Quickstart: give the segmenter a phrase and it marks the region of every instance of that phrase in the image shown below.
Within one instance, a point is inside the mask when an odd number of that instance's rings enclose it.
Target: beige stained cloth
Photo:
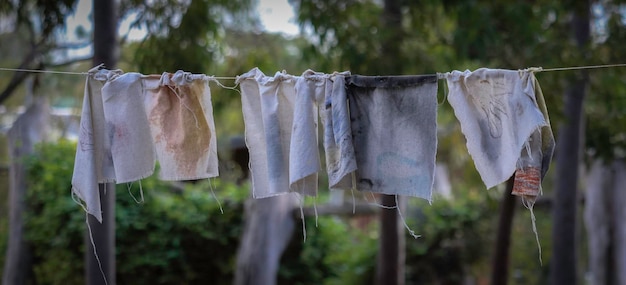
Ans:
[[[159,177],[164,180],[192,180],[208,178],[218,176],[217,146],[210,91],[208,84],[210,77],[181,71],[174,73],[163,73],[161,77],[153,76],[148,76],[144,79],[145,105],[145,110],[149,124],[153,141],[160,167]]]

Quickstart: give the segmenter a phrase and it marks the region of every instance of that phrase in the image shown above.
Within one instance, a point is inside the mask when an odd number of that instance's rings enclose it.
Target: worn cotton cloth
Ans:
[[[160,76],[146,76],[143,81],[145,93],[144,104],[151,135],[153,141],[160,167],[159,177],[164,180],[192,180],[208,178],[218,176],[217,146],[208,77],[201,74],[192,74],[188,72],[178,71],[174,73],[164,73]]]
[[[326,87],[328,76],[322,73],[317,73],[311,70],[307,70],[302,75],[296,79],[293,124],[290,143],[289,164],[289,180],[291,189],[298,189],[300,193],[312,196],[316,196],[318,187],[318,172],[321,167],[318,145],[318,121],[319,105],[324,102]]]
[[[85,85],[83,104],[81,115],[78,143],[76,152],[72,182],[72,193],[83,202],[87,212],[92,215],[100,222],[102,222],[102,216],[98,183],[114,182],[115,178],[110,141],[106,132],[106,123],[104,117],[104,110],[101,90],[106,81],[111,77],[116,76],[122,73],[121,71],[98,70],[98,68],[89,70]]]
[[[324,129],[323,145],[325,150],[326,166],[329,182],[330,189],[341,189],[345,190],[354,188],[352,177],[357,167],[352,137],[352,134],[345,81],[345,76],[350,76],[349,71],[332,75],[325,81],[325,91],[324,104],[320,106],[320,113]]]
[[[462,131],[466,138],[468,150],[483,181],[488,189],[503,182],[513,175],[514,171],[519,167],[521,176],[535,177],[537,169],[524,167],[534,165],[543,165],[543,156],[547,161],[546,170],[552,150],[546,149],[545,156],[540,152],[542,143],[539,135],[534,137],[529,141],[534,131],[541,131],[541,127],[549,127],[546,119],[539,108],[535,94],[535,79],[531,71],[523,71],[503,70],[482,68],[472,72],[467,70],[463,72],[456,71],[446,74],[449,91],[448,99],[461,126]],[[523,152],[525,157],[522,162],[518,162]],[[528,161],[535,161],[530,165]]]
[[[246,143],[250,153],[250,169],[252,178],[253,198],[259,198],[270,197],[290,192],[289,165],[290,144],[292,135],[295,96],[295,84],[298,78],[291,75],[277,72],[274,77],[265,76],[257,67],[238,77],[236,82],[240,84],[242,100],[242,110],[244,119]],[[315,191],[297,187],[293,191],[304,193],[310,193]],[[312,185],[305,185],[301,187],[308,187]]]
[[[358,168],[356,172],[357,189],[361,190],[393,195],[400,195],[420,197],[430,201],[433,187],[437,138],[436,132],[437,90],[437,76],[394,76],[374,77],[354,75],[346,78],[346,85],[350,111],[351,127],[355,155]]]
[[[153,174],[156,156],[151,137],[149,124],[144,109],[144,101],[142,81],[142,75],[138,73],[127,73],[120,75],[111,76],[104,85],[101,90],[104,103],[104,116],[106,123],[107,139],[111,146],[110,152],[113,163],[116,183],[123,183],[135,181],[145,178]]]

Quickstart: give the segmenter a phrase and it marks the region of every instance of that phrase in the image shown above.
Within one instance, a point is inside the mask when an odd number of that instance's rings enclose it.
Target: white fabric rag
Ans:
[[[87,212],[92,215],[100,222],[102,222],[102,216],[98,183],[115,182],[115,177],[110,142],[107,138],[105,125],[103,102],[101,90],[104,84],[110,77],[123,73],[119,70],[112,71],[106,70],[98,70],[97,67],[90,70],[86,79],[83,104],[81,115],[79,136],[75,159],[72,181],[72,193],[84,202],[84,206]]]
[[[110,143],[116,183],[125,183],[139,180],[153,175],[156,156],[153,144],[148,121],[144,109],[144,101],[142,81],[142,75],[138,73],[126,73],[122,75],[110,77],[106,84],[102,88],[102,97],[104,101],[104,115],[106,126],[107,139]]]
[[[159,177],[164,180],[193,180],[214,177],[218,176],[217,145],[210,92],[208,84],[210,77],[200,74],[192,74],[188,72],[178,71],[174,73],[164,73],[160,76],[146,76],[143,81],[145,93],[145,110],[160,167]]]
[[[236,82],[240,84],[242,100],[242,111],[244,119],[246,143],[250,154],[250,169],[252,178],[253,198],[265,198],[296,191],[300,193],[309,192],[298,186],[290,190],[289,171],[289,162],[290,144],[292,136],[295,95],[295,83],[298,77],[278,72],[272,78],[263,74],[257,67],[238,77]]]
[[[290,146],[289,162],[290,186],[291,189],[298,189],[299,193],[311,196],[316,196],[318,187],[318,172],[321,167],[318,145],[318,111],[320,103],[324,101],[328,76],[322,73],[317,73],[311,70],[307,70],[296,80],[295,93],[296,91],[293,123]]]
[[[466,136],[468,150],[483,181],[488,189],[507,180],[515,171],[523,149],[528,146],[526,152],[531,150],[530,138],[532,133],[548,125],[544,116],[538,107],[535,95],[534,77],[531,72],[482,68],[472,72],[468,70],[463,72],[455,71],[446,74],[449,91],[448,99],[461,126],[462,133]],[[529,159],[541,159],[541,155],[537,156],[527,153]]]
[[[356,177],[358,190],[387,194],[419,197],[431,201],[434,179],[437,142],[436,124],[437,110],[437,75],[413,76],[362,76],[354,75],[346,78],[346,86],[349,103],[352,135],[357,164]]]

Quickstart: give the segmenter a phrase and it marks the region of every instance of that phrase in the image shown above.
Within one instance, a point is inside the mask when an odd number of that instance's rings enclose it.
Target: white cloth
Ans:
[[[318,172],[321,167],[318,145],[318,115],[319,103],[324,101],[327,77],[324,73],[317,73],[311,70],[307,70],[296,80],[295,89],[296,94],[289,157],[289,180],[291,189],[298,189],[299,192],[310,196],[316,196],[318,187]]]
[[[253,198],[265,198],[290,192],[289,173],[289,156],[292,133],[295,96],[295,84],[297,77],[277,72],[274,77],[269,77],[263,74],[257,67],[238,77],[236,82],[240,84],[242,100],[242,109],[245,127],[245,137],[250,156],[250,169],[252,178]],[[293,191],[301,192],[302,188],[296,187]]]
[[[537,106],[534,90],[534,77],[530,71],[497,70],[482,68],[472,72],[468,70],[462,72],[456,71],[446,74],[449,91],[448,99],[461,126],[462,133],[466,136],[468,150],[483,181],[488,189],[505,181],[514,173],[523,148],[527,144],[532,133],[547,125],[545,118]]]
[[[208,178],[218,176],[217,147],[210,92],[208,84],[209,76],[178,71],[174,73],[164,73],[160,76],[146,76],[143,81],[145,93],[145,110],[158,160],[160,165],[159,177],[164,180],[192,180]]]
[[[437,142],[436,124],[437,110],[437,75],[419,76],[395,76],[375,77],[354,75],[346,78],[346,85],[349,104],[353,142],[357,165],[356,180],[358,190],[387,194],[419,197],[431,201],[434,179]]]
[[[349,71],[335,74],[326,80],[324,104],[320,108],[320,113],[324,129],[324,136],[323,140],[329,184],[329,188],[347,190],[354,187],[352,179],[352,175],[357,168],[352,139],[352,135],[345,83],[345,76],[350,75]]]
[[[81,115],[79,136],[75,159],[72,181],[72,193],[83,201],[87,212],[92,215],[100,222],[102,222],[102,216],[98,183],[115,182],[115,173],[110,148],[110,143],[106,134],[103,103],[101,89],[110,76],[115,76],[122,73],[119,71],[98,70],[95,68],[88,72],[85,85],[83,105]]]
[[[144,102],[142,80],[142,75],[138,73],[126,73],[122,75],[110,77],[102,89],[102,97],[104,101],[104,115],[106,126],[107,139],[110,143],[116,183],[123,183],[135,181],[148,177],[153,174],[156,159],[148,122],[144,109]]]

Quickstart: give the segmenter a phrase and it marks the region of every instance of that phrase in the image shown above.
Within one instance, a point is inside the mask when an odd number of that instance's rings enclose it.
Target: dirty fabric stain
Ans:
[[[346,87],[349,104],[352,136],[357,167],[356,174],[357,190],[368,191],[393,195],[400,195],[420,197],[430,201],[433,187],[437,141],[436,129],[437,93],[437,75],[413,76],[365,76],[353,75],[346,78]]]
[[[218,176],[217,165],[215,130],[213,120],[212,107],[210,101],[210,92],[206,76],[192,74],[187,72],[179,71],[173,74],[165,72],[160,79],[149,77],[145,79],[145,109],[157,158],[160,165],[159,177],[164,180],[193,180]]]

